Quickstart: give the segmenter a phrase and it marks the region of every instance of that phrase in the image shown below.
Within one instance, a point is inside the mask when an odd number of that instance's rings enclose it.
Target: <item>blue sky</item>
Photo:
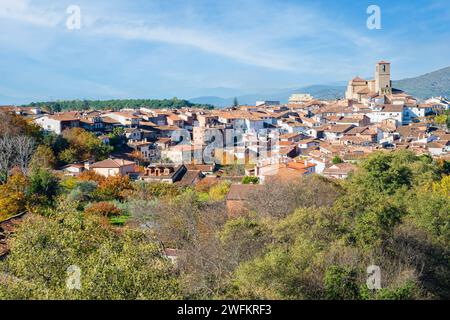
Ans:
[[[252,0],[100,0],[96,1],[88,0],[0,0],[0,104],[13,104],[60,99],[159,98],[190,98],[203,95],[234,95],[283,89],[315,84],[329,84],[347,80],[357,75],[369,77],[373,74],[374,64],[381,59],[393,62],[393,79],[409,77],[450,66],[450,2],[446,0],[387,1],[343,0],[336,1]],[[370,30],[366,27],[367,7],[373,3],[381,8],[382,30]],[[81,10],[81,30],[68,30],[65,23],[69,15],[66,11],[70,5],[77,5]]]

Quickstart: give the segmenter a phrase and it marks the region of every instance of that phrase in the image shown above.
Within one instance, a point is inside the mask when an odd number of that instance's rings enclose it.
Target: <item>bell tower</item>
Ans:
[[[377,63],[375,73],[375,87],[376,91],[380,94],[385,94],[387,95],[392,94],[391,78],[390,71],[391,64],[389,62],[381,61]]]

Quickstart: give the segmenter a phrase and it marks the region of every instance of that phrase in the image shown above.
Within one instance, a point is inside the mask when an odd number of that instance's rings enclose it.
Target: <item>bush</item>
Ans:
[[[351,268],[339,266],[330,266],[327,270],[324,277],[324,284],[327,298],[333,300],[355,300],[359,298],[359,288],[357,280],[357,272]]]
[[[259,178],[255,176],[245,176],[242,180],[242,184],[259,184]]]
[[[223,181],[218,184],[212,187],[209,192],[210,199],[214,201],[223,201],[228,193],[230,188],[231,183],[228,181]]]
[[[53,173],[46,169],[37,169],[32,172],[30,176],[30,185],[29,192],[34,201],[37,201],[37,203],[46,205],[51,203],[59,191],[59,180]]]
[[[123,177],[118,175],[116,176],[110,176],[103,180],[99,183],[98,188],[96,192],[96,196],[100,199],[105,201],[110,200],[124,200],[127,194],[133,190],[133,186],[128,176]]]
[[[58,207],[55,214],[48,218],[34,215],[24,221],[16,231],[14,239],[10,242],[10,253],[7,260],[0,261],[0,273],[7,271],[14,281],[0,281],[0,299],[62,299],[113,300],[128,299],[133,300],[142,299],[152,300],[181,298],[181,292],[171,264],[164,256],[161,246],[141,232],[126,230],[116,233],[110,226],[103,223],[104,218],[80,213],[73,209],[78,206],[72,202]],[[68,270],[70,266],[77,266],[81,273],[81,283],[80,290],[67,290]]]
[[[11,175],[6,184],[0,185],[0,221],[4,220],[10,217],[26,211],[28,200],[26,196],[27,190],[29,187],[29,181],[27,177],[21,173],[18,173]]]
[[[89,215],[95,215],[109,218],[119,216],[123,214],[122,210],[118,208],[113,204],[109,202],[99,202],[93,204],[85,209],[85,213]]]
[[[335,164],[339,164],[344,162],[339,156],[335,156],[332,160],[332,163]]]

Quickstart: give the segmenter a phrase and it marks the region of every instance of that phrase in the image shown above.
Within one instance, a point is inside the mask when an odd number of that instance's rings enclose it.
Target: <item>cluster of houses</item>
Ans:
[[[154,181],[172,183],[193,184],[205,177],[217,175],[217,170],[222,165],[239,163],[245,165],[245,175],[258,177],[262,184],[274,178],[286,180],[314,173],[337,179],[346,178],[355,168],[354,163],[375,151],[383,150],[408,149],[418,154],[428,154],[434,157],[448,158],[450,135],[444,127],[439,127],[428,117],[449,109],[449,101],[441,97],[420,101],[405,92],[391,87],[391,64],[381,60],[375,67],[375,79],[367,80],[357,77],[349,81],[344,100],[318,100],[308,94],[294,94],[285,105],[275,101],[259,101],[253,105],[210,110],[189,108],[168,110],[143,108],[139,109],[76,111],[48,114],[37,108],[12,107],[14,112],[33,118],[34,122],[45,130],[60,134],[67,128],[79,127],[97,134],[105,143],[109,143],[107,134],[113,132],[116,127],[123,128],[128,147],[139,155],[145,166],[138,169],[135,160],[123,154],[97,163],[70,164],[63,169],[72,175],[87,170],[93,170],[105,176],[120,174],[144,181]]]

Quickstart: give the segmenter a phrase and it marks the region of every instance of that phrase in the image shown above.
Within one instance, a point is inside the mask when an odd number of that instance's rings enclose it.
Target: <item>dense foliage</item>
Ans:
[[[171,99],[166,99],[162,100],[152,99],[136,99],[114,100],[75,100],[65,101],[43,102],[33,102],[25,107],[40,107],[44,109],[48,109],[50,111],[57,112],[71,110],[89,110],[93,109],[98,110],[119,110],[125,108],[129,108],[136,109],[141,108],[160,109],[165,108],[178,109],[186,107],[198,107],[211,109],[213,106],[200,104],[195,104],[185,100],[175,98]]]
[[[17,128],[6,125],[0,143],[4,157],[0,157],[0,221],[23,211],[29,212],[28,216],[17,228],[13,237],[9,239],[10,253],[0,264],[0,299],[213,299],[217,298],[276,299],[450,299],[450,164],[446,161],[416,155],[408,151],[378,152],[358,164],[356,172],[345,181],[334,181],[315,175],[287,182],[273,181],[257,188],[249,195],[240,214],[229,217],[225,199],[231,185],[226,175],[241,175],[244,168],[238,166],[222,167],[222,178],[206,178],[193,187],[183,187],[173,184],[135,182],[126,177],[104,177],[88,170],[77,177],[57,176],[51,169],[70,152],[78,161],[101,154],[105,146],[87,132],[78,129],[66,132],[62,136],[42,135],[29,124],[17,121]],[[368,266],[377,265],[381,271],[381,290],[369,290],[366,284]],[[67,282],[76,272],[80,275],[80,287],[67,287]],[[178,257],[175,264],[165,257],[166,248],[175,249]],[[259,182],[254,178],[244,177],[242,181],[251,184]],[[19,142],[21,148],[11,148]]]
[[[140,231],[127,230],[120,232],[109,227],[107,222],[94,215],[84,215],[76,210],[77,204],[61,202],[57,207],[50,218],[35,216],[26,221],[16,235],[8,259],[1,266],[2,272],[6,273],[6,281],[0,283],[0,299],[175,299],[181,297],[175,271],[169,261],[164,258],[159,244]],[[80,286],[67,286],[72,270],[79,270],[80,278]]]

